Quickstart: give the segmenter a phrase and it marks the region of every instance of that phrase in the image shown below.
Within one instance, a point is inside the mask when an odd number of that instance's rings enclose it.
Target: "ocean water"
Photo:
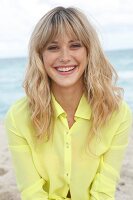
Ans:
[[[27,62],[27,58],[6,58],[8,59],[3,58],[5,59],[0,59],[0,119],[3,119],[5,114],[9,108],[12,103],[13,103],[18,99],[24,96],[25,94],[22,85],[23,80]],[[111,51],[105,52],[108,58],[113,65],[117,72],[119,76],[119,78],[118,85],[124,88],[124,98],[127,102],[133,111],[133,48],[128,50]]]

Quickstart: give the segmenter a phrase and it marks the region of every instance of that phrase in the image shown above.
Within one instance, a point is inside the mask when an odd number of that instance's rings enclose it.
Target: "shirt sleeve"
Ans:
[[[5,126],[7,134],[9,150],[10,150],[13,162],[17,185],[19,190],[20,191],[22,200],[47,200],[48,198],[48,194],[44,191],[43,187],[45,183],[45,180],[41,177],[40,176],[34,164],[32,157],[31,149],[26,140],[19,132],[19,131],[16,127],[15,121],[11,109],[7,114],[5,120]]]
[[[102,156],[99,169],[92,184],[90,192],[91,197],[90,200],[114,200],[115,198],[115,194],[116,186],[120,177],[120,170],[122,165],[122,161],[125,153],[126,148],[128,144],[129,137],[129,133],[131,129],[132,119],[132,114],[127,104],[125,104],[125,106],[124,113],[121,113],[122,117],[122,120],[119,127],[114,136],[110,147],[106,153]]]

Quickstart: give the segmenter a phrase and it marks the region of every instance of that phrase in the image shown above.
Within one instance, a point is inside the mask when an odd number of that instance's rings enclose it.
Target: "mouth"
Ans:
[[[71,74],[76,71],[76,70],[78,66],[76,65],[70,65],[68,66],[59,66],[55,67],[56,71],[61,75],[67,75]]]

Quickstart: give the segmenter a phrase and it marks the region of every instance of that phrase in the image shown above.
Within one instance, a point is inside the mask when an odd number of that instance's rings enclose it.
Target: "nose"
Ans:
[[[59,57],[60,62],[64,63],[68,63],[69,62],[71,58],[70,53],[68,49],[65,48],[61,50],[60,59]]]

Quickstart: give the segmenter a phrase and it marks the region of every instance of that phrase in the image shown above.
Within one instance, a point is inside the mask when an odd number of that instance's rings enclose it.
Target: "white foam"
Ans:
[[[133,70],[128,70],[126,71],[118,71],[119,78],[122,79],[132,79],[133,77]]]

